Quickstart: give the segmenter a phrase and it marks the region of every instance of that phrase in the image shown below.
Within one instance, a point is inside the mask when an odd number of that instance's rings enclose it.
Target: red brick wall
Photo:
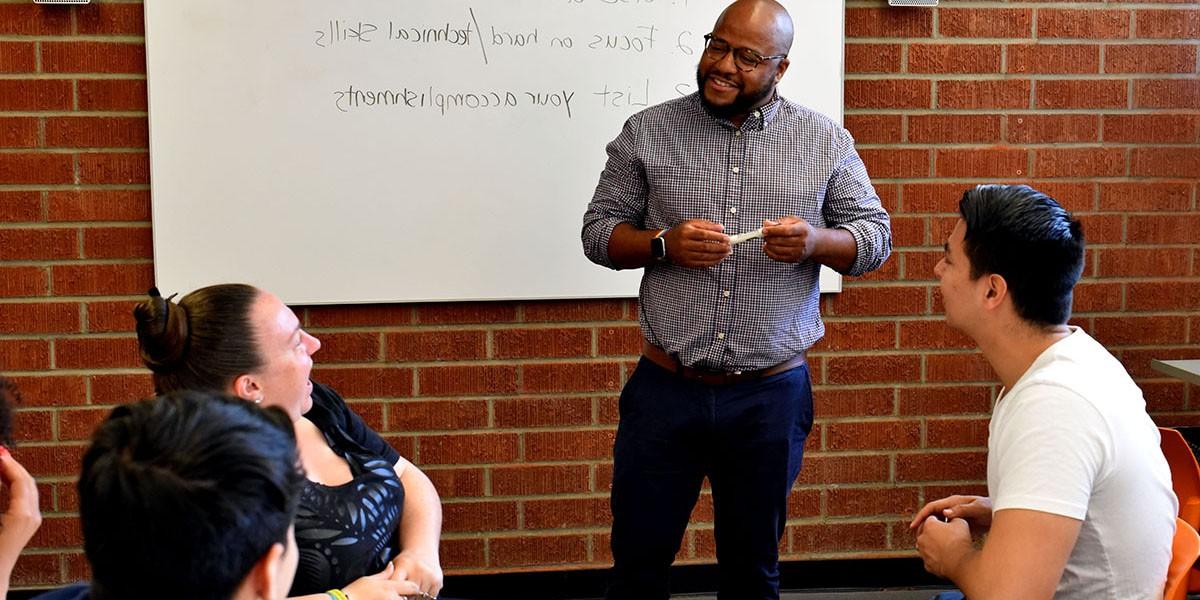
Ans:
[[[923,500],[982,483],[987,412],[996,388],[993,376],[967,340],[945,329],[931,272],[963,187],[983,181],[1033,182],[1084,218],[1091,243],[1085,280],[1077,294],[1076,319],[1115,351],[1144,386],[1150,407],[1161,424],[1199,424],[1200,392],[1149,371],[1150,358],[1200,358],[1200,214],[1196,202],[1200,176],[1200,3],[1164,0],[1133,3],[944,2],[941,9],[889,9],[882,0],[847,0],[846,118],[894,222],[896,252],[883,269],[823,302],[830,333],[813,356],[818,415],[783,546],[789,558],[911,555],[912,542],[903,521]],[[18,585],[48,585],[84,576],[72,480],[85,438],[111,405],[149,393],[148,378],[139,366],[128,312],[152,278],[142,4],[109,0],[83,7],[36,7],[26,0],[0,0],[0,370],[16,377],[28,397],[17,423],[22,443],[17,455],[40,478],[45,523],[17,567]],[[633,301],[595,301],[329,307],[301,310],[305,323],[324,343],[317,376],[347,394],[364,417],[431,475],[443,495],[446,519],[443,563],[452,572],[601,566],[607,562],[607,497],[616,395],[639,350]],[[703,498],[680,556],[688,561],[712,561],[711,504]]]

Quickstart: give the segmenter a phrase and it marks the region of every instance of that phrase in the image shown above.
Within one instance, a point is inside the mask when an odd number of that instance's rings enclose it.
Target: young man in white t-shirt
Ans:
[[[980,186],[965,193],[959,207],[961,217],[945,245],[945,255],[936,267],[948,324],[972,337],[1005,386],[995,406],[989,432],[988,497],[952,496],[928,503],[913,517],[918,549],[928,571],[952,580],[970,598],[1160,600],[1170,557],[1177,503],[1155,425],[1147,415],[1142,394],[1120,363],[1078,327],[1068,326],[1073,289],[1084,264],[1084,240],[1080,224],[1049,197],[1026,186]],[[971,533],[989,532],[981,547],[974,546]]]

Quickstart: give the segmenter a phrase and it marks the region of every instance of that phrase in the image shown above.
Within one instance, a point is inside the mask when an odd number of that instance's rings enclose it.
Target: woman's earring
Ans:
[[[260,397],[254,399],[254,403],[257,404],[261,404],[262,402],[262,398]]]

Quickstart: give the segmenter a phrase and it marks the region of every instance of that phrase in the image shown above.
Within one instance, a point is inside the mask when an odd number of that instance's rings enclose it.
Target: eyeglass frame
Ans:
[[[788,57],[787,53],[775,55],[764,56],[755,50],[750,48],[742,47],[733,47],[727,40],[714,36],[711,32],[704,35],[705,45],[702,52],[708,54],[712,40],[716,40],[729,46],[730,47],[718,56],[712,58],[719,61],[729,54],[733,53],[733,61],[736,68],[742,72],[753,72],[767,60],[784,59]],[[751,53],[759,61],[749,68],[744,68],[738,62],[737,56],[739,51]]]

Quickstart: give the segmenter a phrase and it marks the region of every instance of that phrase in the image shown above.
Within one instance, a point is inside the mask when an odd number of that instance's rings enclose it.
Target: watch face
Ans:
[[[659,259],[665,258],[666,254],[666,250],[665,239],[661,237],[651,238],[650,244],[651,246],[651,253],[652,257]]]

